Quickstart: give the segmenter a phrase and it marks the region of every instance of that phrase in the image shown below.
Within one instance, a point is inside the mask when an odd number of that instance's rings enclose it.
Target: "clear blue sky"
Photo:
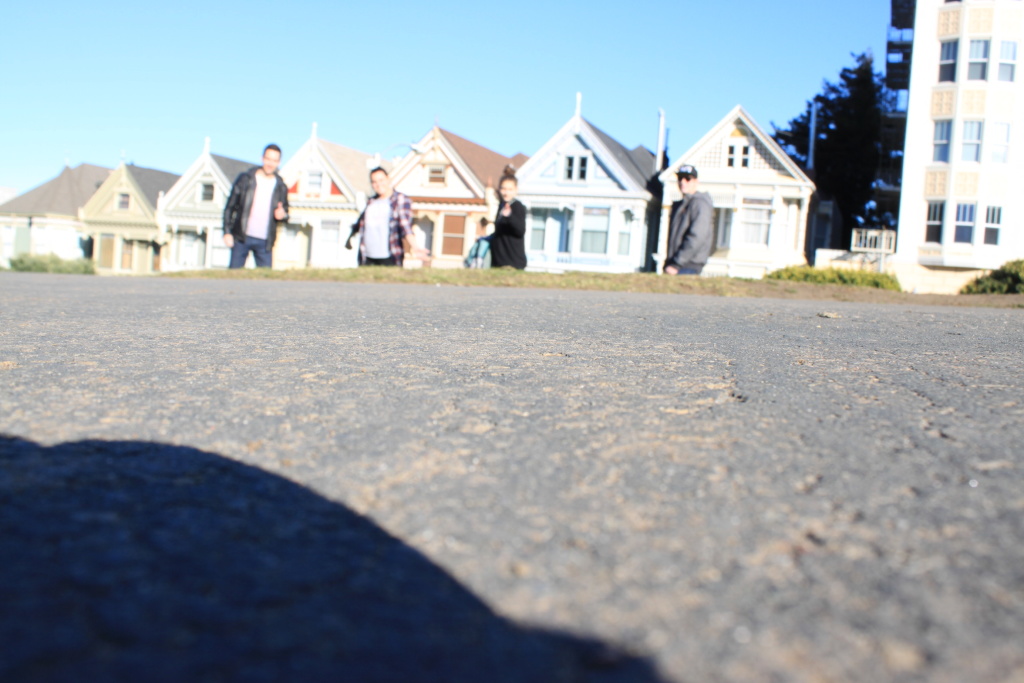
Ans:
[[[742,104],[764,128],[785,123],[802,111],[805,102],[854,61],[850,54],[872,50],[879,69],[884,62],[890,0],[834,3],[817,0],[717,0],[582,2],[559,0],[507,2],[276,2],[219,3],[215,1],[9,3],[4,11],[5,43],[0,60],[4,95],[0,115],[0,186],[25,191],[57,175],[66,162],[115,166],[122,160],[179,174],[201,153],[204,136],[210,136],[214,153],[254,161],[268,141],[280,143],[286,160],[308,138],[314,120],[322,138],[371,153],[401,154],[435,124],[506,155],[534,152],[573,115],[576,91],[583,92],[583,116],[627,146],[656,147],[658,107],[666,111],[670,157],[678,157],[736,104]]]

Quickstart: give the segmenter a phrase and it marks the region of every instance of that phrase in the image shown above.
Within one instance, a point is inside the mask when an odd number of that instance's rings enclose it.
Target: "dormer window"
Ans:
[[[750,148],[749,144],[736,143],[728,145],[727,165],[731,168],[741,167],[744,168],[749,168],[750,164]]]
[[[442,165],[429,165],[427,168],[428,184],[435,184],[444,185],[446,181],[446,166]]]
[[[309,171],[307,174],[307,192],[314,194],[319,194],[322,186],[322,172],[318,171]]]
[[[584,155],[578,156],[565,156],[565,170],[564,179],[567,181],[586,181],[588,169],[588,157]]]
[[[211,183],[204,183],[201,187],[201,201],[208,202],[214,200],[214,185]]]
[[[118,210],[124,211],[129,210],[130,206],[130,195],[127,193],[120,193],[118,196],[117,206]]]

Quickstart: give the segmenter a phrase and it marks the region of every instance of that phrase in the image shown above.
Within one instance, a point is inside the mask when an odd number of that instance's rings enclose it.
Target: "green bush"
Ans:
[[[1024,293],[1024,259],[1007,262],[998,269],[987,275],[978,278],[964,286],[961,291],[962,294],[985,294],[989,293],[1004,294]]]
[[[768,273],[765,277],[772,279],[823,284],[836,284],[866,287],[897,291],[902,291],[898,281],[894,276],[887,274],[867,271],[830,268],[816,268],[809,266],[791,266]]]
[[[81,274],[94,274],[95,270],[93,262],[87,259],[65,260],[53,254],[44,255],[22,255],[10,259],[10,267],[11,271]]]

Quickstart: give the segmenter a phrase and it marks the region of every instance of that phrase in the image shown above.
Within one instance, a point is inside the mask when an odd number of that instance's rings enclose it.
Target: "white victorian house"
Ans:
[[[410,197],[413,206],[414,224],[419,230],[425,246],[432,254],[431,266],[442,268],[461,268],[465,257],[475,240],[477,226],[482,218],[493,221],[497,208],[497,199],[494,190],[506,166],[520,167],[527,159],[524,155],[507,157],[435,126],[419,141],[411,146],[411,152],[397,164],[391,174],[394,187]]]
[[[655,155],[642,146],[629,150],[582,117],[578,101],[575,115],[527,161],[517,173],[520,200],[527,208],[526,250],[529,270],[552,272],[576,271],[613,272],[635,272],[645,268],[647,261],[647,211],[653,196],[647,186],[655,174]]]
[[[350,250],[344,246],[352,225],[357,219],[372,192],[368,173],[376,164],[374,156],[319,138],[314,122],[311,136],[281,168],[280,173],[289,188],[289,223],[279,228],[274,254],[274,268],[281,268],[309,266],[323,268],[355,267],[359,264],[357,247]]]
[[[230,250],[223,242],[222,216],[225,205],[234,181],[240,174],[256,164],[217,155],[210,153],[210,139],[206,137],[202,152],[168,191],[157,201],[157,222],[160,228],[162,270],[166,271],[187,270],[229,266]]]
[[[659,230],[658,253],[654,255],[660,269],[664,262],[673,202],[682,199],[675,173],[682,164],[689,164],[698,168],[699,190],[711,194],[715,209],[713,250],[702,275],[760,278],[770,271],[792,265],[806,265],[805,244],[810,202],[815,190],[814,183],[742,107],[736,106],[702,138],[661,173],[664,190]]]

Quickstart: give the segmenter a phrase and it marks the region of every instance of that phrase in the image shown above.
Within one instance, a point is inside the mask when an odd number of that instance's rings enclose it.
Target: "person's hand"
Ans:
[[[663,271],[667,274],[674,275],[678,274],[679,270],[676,266],[672,265],[666,265]]]
[[[345,248],[350,251],[353,247],[352,246],[352,237],[351,234],[347,240],[346,239]]]
[[[287,215],[283,207],[283,202],[278,202],[277,206],[274,213],[275,220],[281,221],[285,219]]]
[[[232,248],[234,245],[234,239],[232,233],[225,233],[223,237],[224,243],[228,248]]]

